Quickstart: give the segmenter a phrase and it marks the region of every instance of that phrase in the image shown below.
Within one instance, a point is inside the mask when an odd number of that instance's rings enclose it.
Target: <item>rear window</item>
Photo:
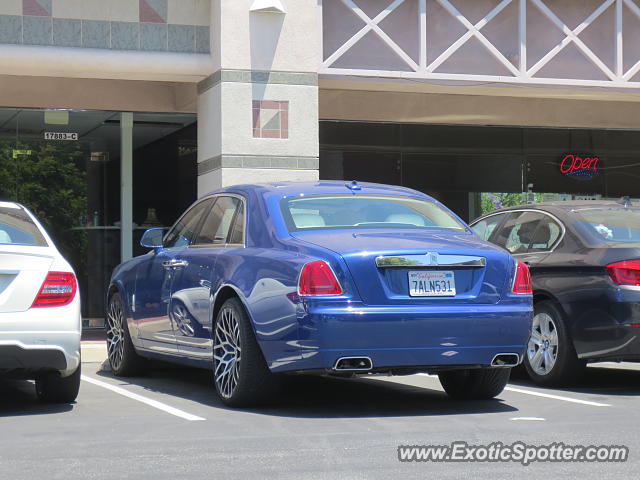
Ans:
[[[46,246],[48,246],[43,236],[38,228],[33,222],[27,213],[22,208],[7,204],[0,203],[0,245]]]
[[[610,207],[602,208],[586,208],[573,210],[573,213],[579,218],[580,223],[601,239],[610,242],[640,242],[640,209]]]
[[[466,227],[446,210],[434,202],[407,197],[379,196],[371,195],[333,195],[329,196],[303,196],[284,199],[281,204],[286,223],[290,231],[316,229],[353,228],[404,228],[427,229],[446,229],[465,231]]]

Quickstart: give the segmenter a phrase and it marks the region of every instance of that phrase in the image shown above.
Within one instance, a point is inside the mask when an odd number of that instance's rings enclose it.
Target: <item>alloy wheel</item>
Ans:
[[[112,297],[109,303],[107,319],[107,342],[108,356],[113,370],[118,370],[122,364],[124,352],[124,332],[123,328],[124,322],[124,314],[121,302]]]
[[[214,378],[218,392],[225,398],[230,398],[233,394],[238,386],[241,357],[241,348],[240,327],[238,315],[234,308],[225,307],[216,321],[214,347],[213,351],[214,367]]]
[[[530,339],[529,339],[527,352],[529,365],[535,373],[542,376],[550,373],[556,363],[558,356],[558,334],[556,326],[552,317],[547,312],[542,312],[535,315],[533,319]]]

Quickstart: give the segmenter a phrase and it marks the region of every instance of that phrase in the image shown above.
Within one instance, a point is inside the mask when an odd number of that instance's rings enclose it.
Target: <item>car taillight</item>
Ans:
[[[532,285],[531,278],[528,266],[524,263],[520,261],[517,261],[515,278],[514,279],[512,290],[513,293],[522,294],[532,294]]]
[[[77,282],[74,274],[69,272],[49,272],[43,283],[37,296],[32,305],[32,308],[51,307],[68,305],[73,299],[77,290]]]
[[[626,260],[613,263],[606,266],[606,271],[614,283],[622,285],[640,286],[640,260]]]
[[[329,265],[323,261],[319,260],[305,264],[300,275],[298,290],[299,295],[341,295],[343,291],[335,275]]]

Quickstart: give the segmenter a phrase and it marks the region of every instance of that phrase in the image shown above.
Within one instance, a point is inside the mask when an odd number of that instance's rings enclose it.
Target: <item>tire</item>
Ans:
[[[232,407],[244,407],[253,406],[263,403],[273,395],[276,384],[275,377],[268,368],[263,355],[257,342],[249,319],[239,298],[229,298],[222,306],[216,317],[213,334],[213,373],[215,389],[222,402],[226,405]]]
[[[117,376],[135,376],[143,373],[146,366],[146,360],[138,355],[131,339],[125,313],[125,305],[119,293],[114,293],[109,299],[106,318],[107,340],[108,357],[112,372]]]
[[[58,372],[48,373],[36,378],[36,392],[39,399],[44,402],[51,403],[70,403],[75,401],[79,392],[81,375],[81,368],[80,364],[74,373],[67,377],[61,377]]]
[[[504,389],[510,377],[510,368],[480,368],[476,369],[453,370],[440,372],[438,376],[442,386],[447,394],[454,399],[467,400],[475,400],[492,399],[501,393]]]
[[[532,331],[525,355],[524,365],[528,375],[535,383],[545,386],[557,386],[578,381],[584,372],[586,363],[578,358],[571,338],[563,316],[554,303],[550,301],[542,301],[534,305],[534,316],[532,324]]]

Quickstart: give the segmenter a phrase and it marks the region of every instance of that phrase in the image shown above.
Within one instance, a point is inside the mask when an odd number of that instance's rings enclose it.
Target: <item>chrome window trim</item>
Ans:
[[[566,228],[563,222],[556,216],[550,213],[540,209],[530,208],[523,208],[521,209],[516,209],[490,213],[475,220],[470,226],[473,230],[473,226],[481,221],[485,220],[490,217],[502,214],[513,213],[531,212],[545,215],[553,219],[561,228],[561,233],[549,250],[512,254],[510,255],[526,255],[544,253],[552,253],[563,239],[566,233]]]
[[[425,254],[389,256],[379,256],[375,259],[377,267],[384,268],[399,268],[414,267],[418,268],[425,267],[470,267],[477,268],[486,266],[486,258],[478,256],[458,255],[434,254],[429,252]]]

